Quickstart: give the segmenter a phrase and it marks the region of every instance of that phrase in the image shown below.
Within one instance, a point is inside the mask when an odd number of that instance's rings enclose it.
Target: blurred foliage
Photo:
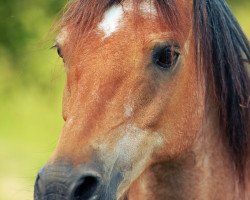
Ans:
[[[0,43],[2,47],[7,51],[6,53],[10,55],[12,60],[15,60],[20,58],[27,47],[30,42],[36,40],[44,30],[45,26],[47,26],[51,23],[51,19],[55,17],[55,14],[59,12],[59,11],[66,2],[62,0],[52,0],[48,1],[40,0],[33,1],[29,0],[1,0],[0,3],[0,21],[0,30],[2,30],[0,33]],[[17,68],[21,66],[16,65]]]
[[[46,161],[55,147],[60,130],[63,125],[63,121],[61,118],[61,102],[64,79],[64,71],[62,64],[55,51],[49,50],[53,43],[53,34],[49,34],[51,26],[55,21],[59,12],[68,0],[0,0],[0,162],[0,200],[31,200],[32,196],[34,179],[37,171]],[[240,22],[245,32],[250,36],[250,0],[228,0],[233,10]]]
[[[62,90],[64,79],[64,70],[60,61],[55,51],[50,50],[54,36],[50,32],[51,25],[55,22],[57,15],[67,1],[65,0],[21,0],[0,0],[0,158],[1,162],[0,167],[0,200],[32,200],[33,184],[35,176],[39,168],[45,163],[55,146],[63,122],[61,118],[61,106]]]
[[[0,69],[5,71],[10,76],[17,76],[15,77],[1,77],[0,82],[8,82],[10,78],[20,81],[17,83],[26,86],[35,83],[40,89],[49,87],[48,81],[46,79],[46,72],[47,68],[41,65],[47,64],[44,62],[39,62],[49,58],[45,51],[47,51],[53,42],[49,34],[49,29],[56,17],[56,14],[62,9],[66,2],[66,0],[38,0],[34,1],[30,0],[0,0],[0,63],[1,61]],[[4,91],[8,93],[12,91],[11,84],[10,85],[0,86],[0,89],[4,89]],[[0,93],[1,94],[3,90],[1,90]]]

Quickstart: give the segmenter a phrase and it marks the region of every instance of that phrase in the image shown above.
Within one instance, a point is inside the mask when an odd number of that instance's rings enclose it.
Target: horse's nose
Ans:
[[[34,198],[36,200],[90,200],[99,199],[98,195],[98,191],[101,186],[101,179],[100,175],[92,170],[87,170],[85,169],[83,173],[82,170],[77,169],[73,169],[72,166],[66,165],[57,166],[48,166],[42,169],[38,175],[36,181],[35,185]]]

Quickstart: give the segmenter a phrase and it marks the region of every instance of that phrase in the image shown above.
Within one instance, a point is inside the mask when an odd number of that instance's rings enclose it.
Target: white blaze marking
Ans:
[[[155,148],[160,146],[163,142],[163,138],[161,134],[154,132],[146,131],[139,128],[133,125],[127,125],[123,131],[123,137],[119,141],[115,149],[119,159],[119,166],[124,172],[124,179],[118,188],[117,195],[117,200],[121,197],[128,188],[131,183],[142,173],[150,159],[153,152],[154,152]]]
[[[59,34],[56,39],[57,43],[61,45],[64,45],[68,38],[69,34],[67,28],[63,28]]]
[[[118,171],[123,173],[123,181],[119,184],[117,192],[117,199],[119,199],[128,189],[131,183],[137,178],[138,178],[147,166],[150,161],[151,157],[155,150],[163,144],[163,136],[162,134],[141,129],[134,125],[130,124],[121,127],[113,133],[112,133],[98,144],[94,145],[98,149],[100,158],[104,162],[105,166],[105,171],[110,178]]]
[[[145,156],[144,157],[148,154],[144,151],[146,149],[150,151],[151,154],[153,149],[157,145],[161,144],[162,139],[159,139],[159,134],[157,133],[153,133],[149,131],[143,130],[133,125],[129,124],[129,125],[125,126],[122,131],[122,136],[123,136],[118,142],[115,148],[116,152],[117,152],[118,156],[125,165],[127,165],[127,163],[132,161],[136,161],[135,159],[139,156],[137,155],[141,153]],[[152,143],[151,148],[147,146],[148,142]],[[158,136],[155,138],[153,137]],[[153,139],[155,140],[150,140]]]
[[[124,12],[122,6],[120,5],[117,5],[113,6],[108,10],[105,13],[103,19],[98,26],[98,28],[104,32],[105,36],[104,36],[105,38],[110,36],[119,29],[119,26],[123,17]]]
[[[124,113],[125,117],[131,117],[133,114],[133,107],[129,105],[125,105],[124,108]]]

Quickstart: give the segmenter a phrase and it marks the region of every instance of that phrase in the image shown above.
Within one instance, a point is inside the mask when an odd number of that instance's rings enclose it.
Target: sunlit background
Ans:
[[[57,18],[58,14],[65,4],[67,0],[0,0],[0,200],[32,200],[33,190],[33,183],[37,172],[43,164],[45,164],[56,145],[58,136],[63,125],[63,121],[61,117],[61,102],[64,79],[65,79],[63,66],[55,51],[49,49],[53,44],[53,34],[51,34],[50,28]],[[250,0],[229,0],[230,4],[243,29],[250,39]]]

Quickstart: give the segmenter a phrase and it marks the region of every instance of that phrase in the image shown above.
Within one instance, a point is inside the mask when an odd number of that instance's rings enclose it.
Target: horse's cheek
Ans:
[[[166,104],[164,115],[160,121],[162,131],[165,137],[164,155],[172,157],[179,155],[188,149],[194,143],[197,136],[202,128],[204,108],[204,95],[203,86],[197,84],[197,76],[184,71],[174,82],[179,84],[172,84],[171,87],[172,92],[170,92],[171,96]]]

